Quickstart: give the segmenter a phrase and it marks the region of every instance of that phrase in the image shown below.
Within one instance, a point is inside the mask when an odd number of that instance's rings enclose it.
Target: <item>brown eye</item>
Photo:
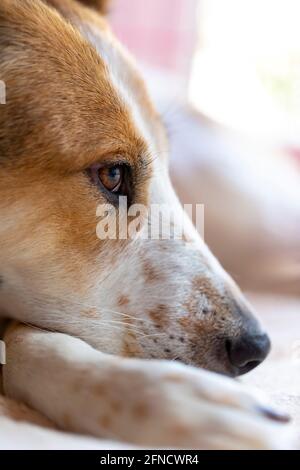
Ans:
[[[124,163],[102,165],[97,163],[86,170],[87,174],[92,182],[113,204],[117,205],[119,202],[119,197],[124,196],[128,197],[129,204],[132,197],[132,175],[130,166],[128,164]]]
[[[122,185],[124,176],[124,169],[120,164],[115,166],[99,168],[97,171],[97,176],[102,185],[109,191],[113,193],[118,193]]]

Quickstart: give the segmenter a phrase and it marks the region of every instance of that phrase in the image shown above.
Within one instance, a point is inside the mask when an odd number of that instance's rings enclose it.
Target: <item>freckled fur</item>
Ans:
[[[169,309],[166,305],[160,304],[155,308],[156,309],[149,311],[149,316],[156,326],[158,326],[161,328],[167,328],[168,326],[170,313]]]
[[[162,281],[162,274],[160,270],[160,269],[152,264],[148,260],[144,260],[143,265],[143,274],[146,282],[158,282]]]
[[[121,295],[118,300],[118,306],[121,307],[127,306],[130,302],[130,301],[129,297],[125,295]]]

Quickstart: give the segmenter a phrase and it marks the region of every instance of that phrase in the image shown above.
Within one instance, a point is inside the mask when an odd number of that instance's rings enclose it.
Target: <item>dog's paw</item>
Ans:
[[[123,370],[115,384],[126,396],[126,407],[119,419],[126,429],[126,435],[118,436],[141,445],[150,446],[207,449],[282,449],[291,447],[286,427],[281,424],[288,418],[265,406],[241,385],[233,380],[208,372],[174,363],[153,361],[131,361],[127,372]],[[124,383],[129,384],[124,389]]]

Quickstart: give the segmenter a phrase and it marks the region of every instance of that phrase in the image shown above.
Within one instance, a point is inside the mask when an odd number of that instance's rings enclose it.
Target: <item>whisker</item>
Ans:
[[[136,317],[130,314],[128,314],[121,312],[109,309],[103,309],[100,311],[104,312],[113,313],[130,319],[144,323],[152,324],[153,323],[149,320],[142,318]]]
[[[140,336],[139,338],[143,339],[146,338],[156,337],[159,336],[157,337],[161,336],[165,337],[169,336],[165,333],[159,333],[157,334],[149,334]]]

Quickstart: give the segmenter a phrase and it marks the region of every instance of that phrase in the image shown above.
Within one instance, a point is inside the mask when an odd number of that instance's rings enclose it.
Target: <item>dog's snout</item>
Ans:
[[[230,363],[236,371],[236,375],[243,375],[259,365],[267,356],[271,347],[270,338],[265,334],[254,334],[244,333],[243,335],[233,339],[228,339],[226,342],[226,349]]]

